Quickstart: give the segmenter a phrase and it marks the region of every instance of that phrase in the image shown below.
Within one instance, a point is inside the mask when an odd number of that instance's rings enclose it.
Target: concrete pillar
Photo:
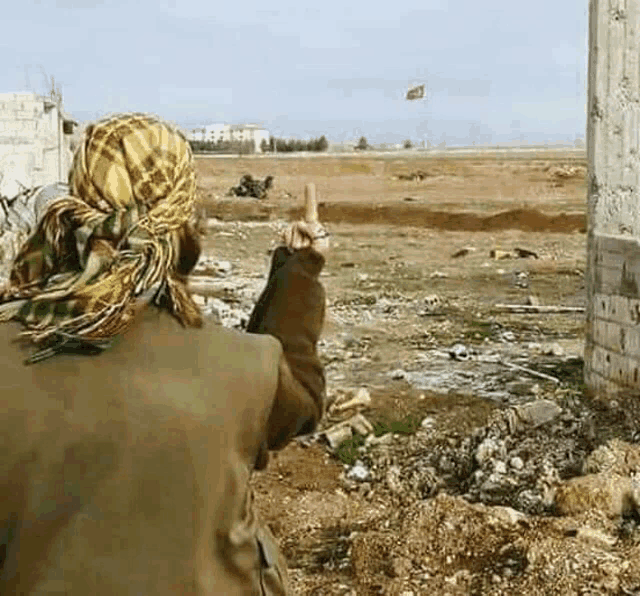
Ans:
[[[589,171],[588,198],[588,248],[586,277],[588,297],[585,357],[585,383],[598,395],[613,396],[622,389],[640,388],[640,73],[640,0],[590,0],[588,117],[587,122],[587,148]]]

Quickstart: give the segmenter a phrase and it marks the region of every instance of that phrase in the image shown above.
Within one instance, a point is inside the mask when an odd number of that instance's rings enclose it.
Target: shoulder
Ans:
[[[128,415],[147,420],[184,416],[210,424],[213,416],[224,426],[230,428],[240,420],[253,420],[249,426],[263,424],[271,408],[277,389],[282,348],[279,341],[271,336],[250,334],[227,329],[211,324],[199,329],[185,329],[169,315],[153,313],[118,340],[112,347],[97,355],[62,355],[28,366],[23,361],[31,352],[17,346],[15,340],[22,327],[14,323],[0,324],[0,402],[5,410],[24,417],[36,414],[42,428],[48,427],[53,419],[46,413],[59,412],[64,418],[73,411],[75,420],[88,428],[101,420],[110,420],[116,411],[128,411]]]
[[[126,386],[134,379],[143,377],[171,379],[173,383],[181,383],[187,391],[190,384],[194,386],[206,381],[214,384],[221,377],[251,377],[265,381],[272,376],[276,376],[282,352],[281,342],[271,336],[246,333],[224,328],[208,322],[200,329],[185,328],[167,313],[154,309],[143,315],[140,321],[121,337],[116,339],[111,347],[98,355],[62,355],[28,366],[23,363],[34,348],[16,342],[22,326],[12,322],[0,324],[0,393],[6,398],[10,389],[22,394],[38,386],[44,391],[101,387],[117,388]]]

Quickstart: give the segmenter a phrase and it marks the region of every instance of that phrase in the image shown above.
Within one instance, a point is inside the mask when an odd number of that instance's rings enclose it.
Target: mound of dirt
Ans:
[[[217,200],[206,203],[206,216],[224,221],[235,222],[268,221],[274,219],[275,215],[275,206],[268,204],[262,201],[240,201],[229,199],[217,199]]]
[[[528,517],[508,508],[471,504],[460,498],[442,495],[434,499],[419,503],[403,511],[397,527],[354,537],[352,549],[354,574],[358,581],[358,594],[479,594],[488,595],[511,594],[627,594],[636,593],[640,561],[640,547],[619,544],[606,553],[602,546],[617,540],[614,527],[604,519],[590,520],[590,525],[575,531],[575,520]]]
[[[326,203],[319,205],[319,215],[321,220],[328,223],[371,224],[382,224],[421,227],[452,231],[488,231],[514,229],[530,232],[545,232],[568,233],[577,231],[586,232],[586,215],[582,213],[563,213],[556,215],[549,215],[534,209],[514,209],[486,216],[471,212],[458,212],[434,211],[423,205],[401,204],[364,205],[360,203]],[[301,209],[292,209],[289,213],[291,218],[300,218],[303,214]]]
[[[584,177],[587,173],[587,168],[579,165],[568,165],[555,166],[549,166],[546,170],[548,178],[552,180],[558,180]]]

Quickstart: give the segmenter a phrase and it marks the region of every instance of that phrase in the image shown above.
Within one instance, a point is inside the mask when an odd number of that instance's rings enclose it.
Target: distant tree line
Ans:
[[[322,152],[327,150],[329,146],[327,138],[323,135],[321,137],[312,139],[307,141],[295,139],[286,139],[271,137],[268,142],[264,139],[261,144],[261,150],[264,152],[275,152],[279,153],[294,152],[302,152],[306,151],[315,152]]]
[[[355,150],[363,151],[368,150],[373,148],[368,142],[365,136],[361,136],[358,142],[354,147]],[[403,141],[402,147],[405,149],[411,149],[415,146],[409,138]]]
[[[261,143],[260,148],[264,153],[273,152],[281,153],[292,152],[323,152],[328,149],[329,143],[325,135],[309,140],[287,139],[272,137],[268,141],[264,140]],[[250,154],[255,152],[254,142],[250,140],[242,141],[199,141],[193,140],[189,142],[194,152],[210,152],[228,154]]]
[[[255,146],[253,140],[235,141],[195,141],[193,140],[189,142],[193,151],[196,152],[210,152],[228,154],[239,154],[243,155],[247,154],[251,154],[255,152]]]

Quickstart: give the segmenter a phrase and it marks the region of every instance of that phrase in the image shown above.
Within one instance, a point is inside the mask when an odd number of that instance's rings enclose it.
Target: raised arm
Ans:
[[[324,264],[324,257],[311,247],[290,252],[287,247],[279,247],[274,253],[268,282],[255,307],[247,327],[248,332],[269,334],[277,338],[283,346],[283,357],[280,363],[278,390],[268,424],[268,449],[282,448],[292,437],[313,431],[324,410],[325,381],[323,368],[317,353],[317,342],[323,327],[325,310],[325,292],[318,279]]]
[[[295,436],[312,432],[324,412],[325,390],[325,380],[323,367],[317,352],[317,343],[323,328],[325,312],[325,291],[318,278],[325,264],[325,257],[315,247],[326,250],[328,243],[326,239],[327,234],[317,220],[314,188],[307,187],[307,205],[305,221],[292,224],[283,236],[284,245],[277,248],[273,255],[268,281],[255,307],[247,327],[247,332],[271,334],[282,343],[283,355],[279,367],[279,381],[277,393],[268,423],[267,444],[268,449],[278,449],[284,446]]]

